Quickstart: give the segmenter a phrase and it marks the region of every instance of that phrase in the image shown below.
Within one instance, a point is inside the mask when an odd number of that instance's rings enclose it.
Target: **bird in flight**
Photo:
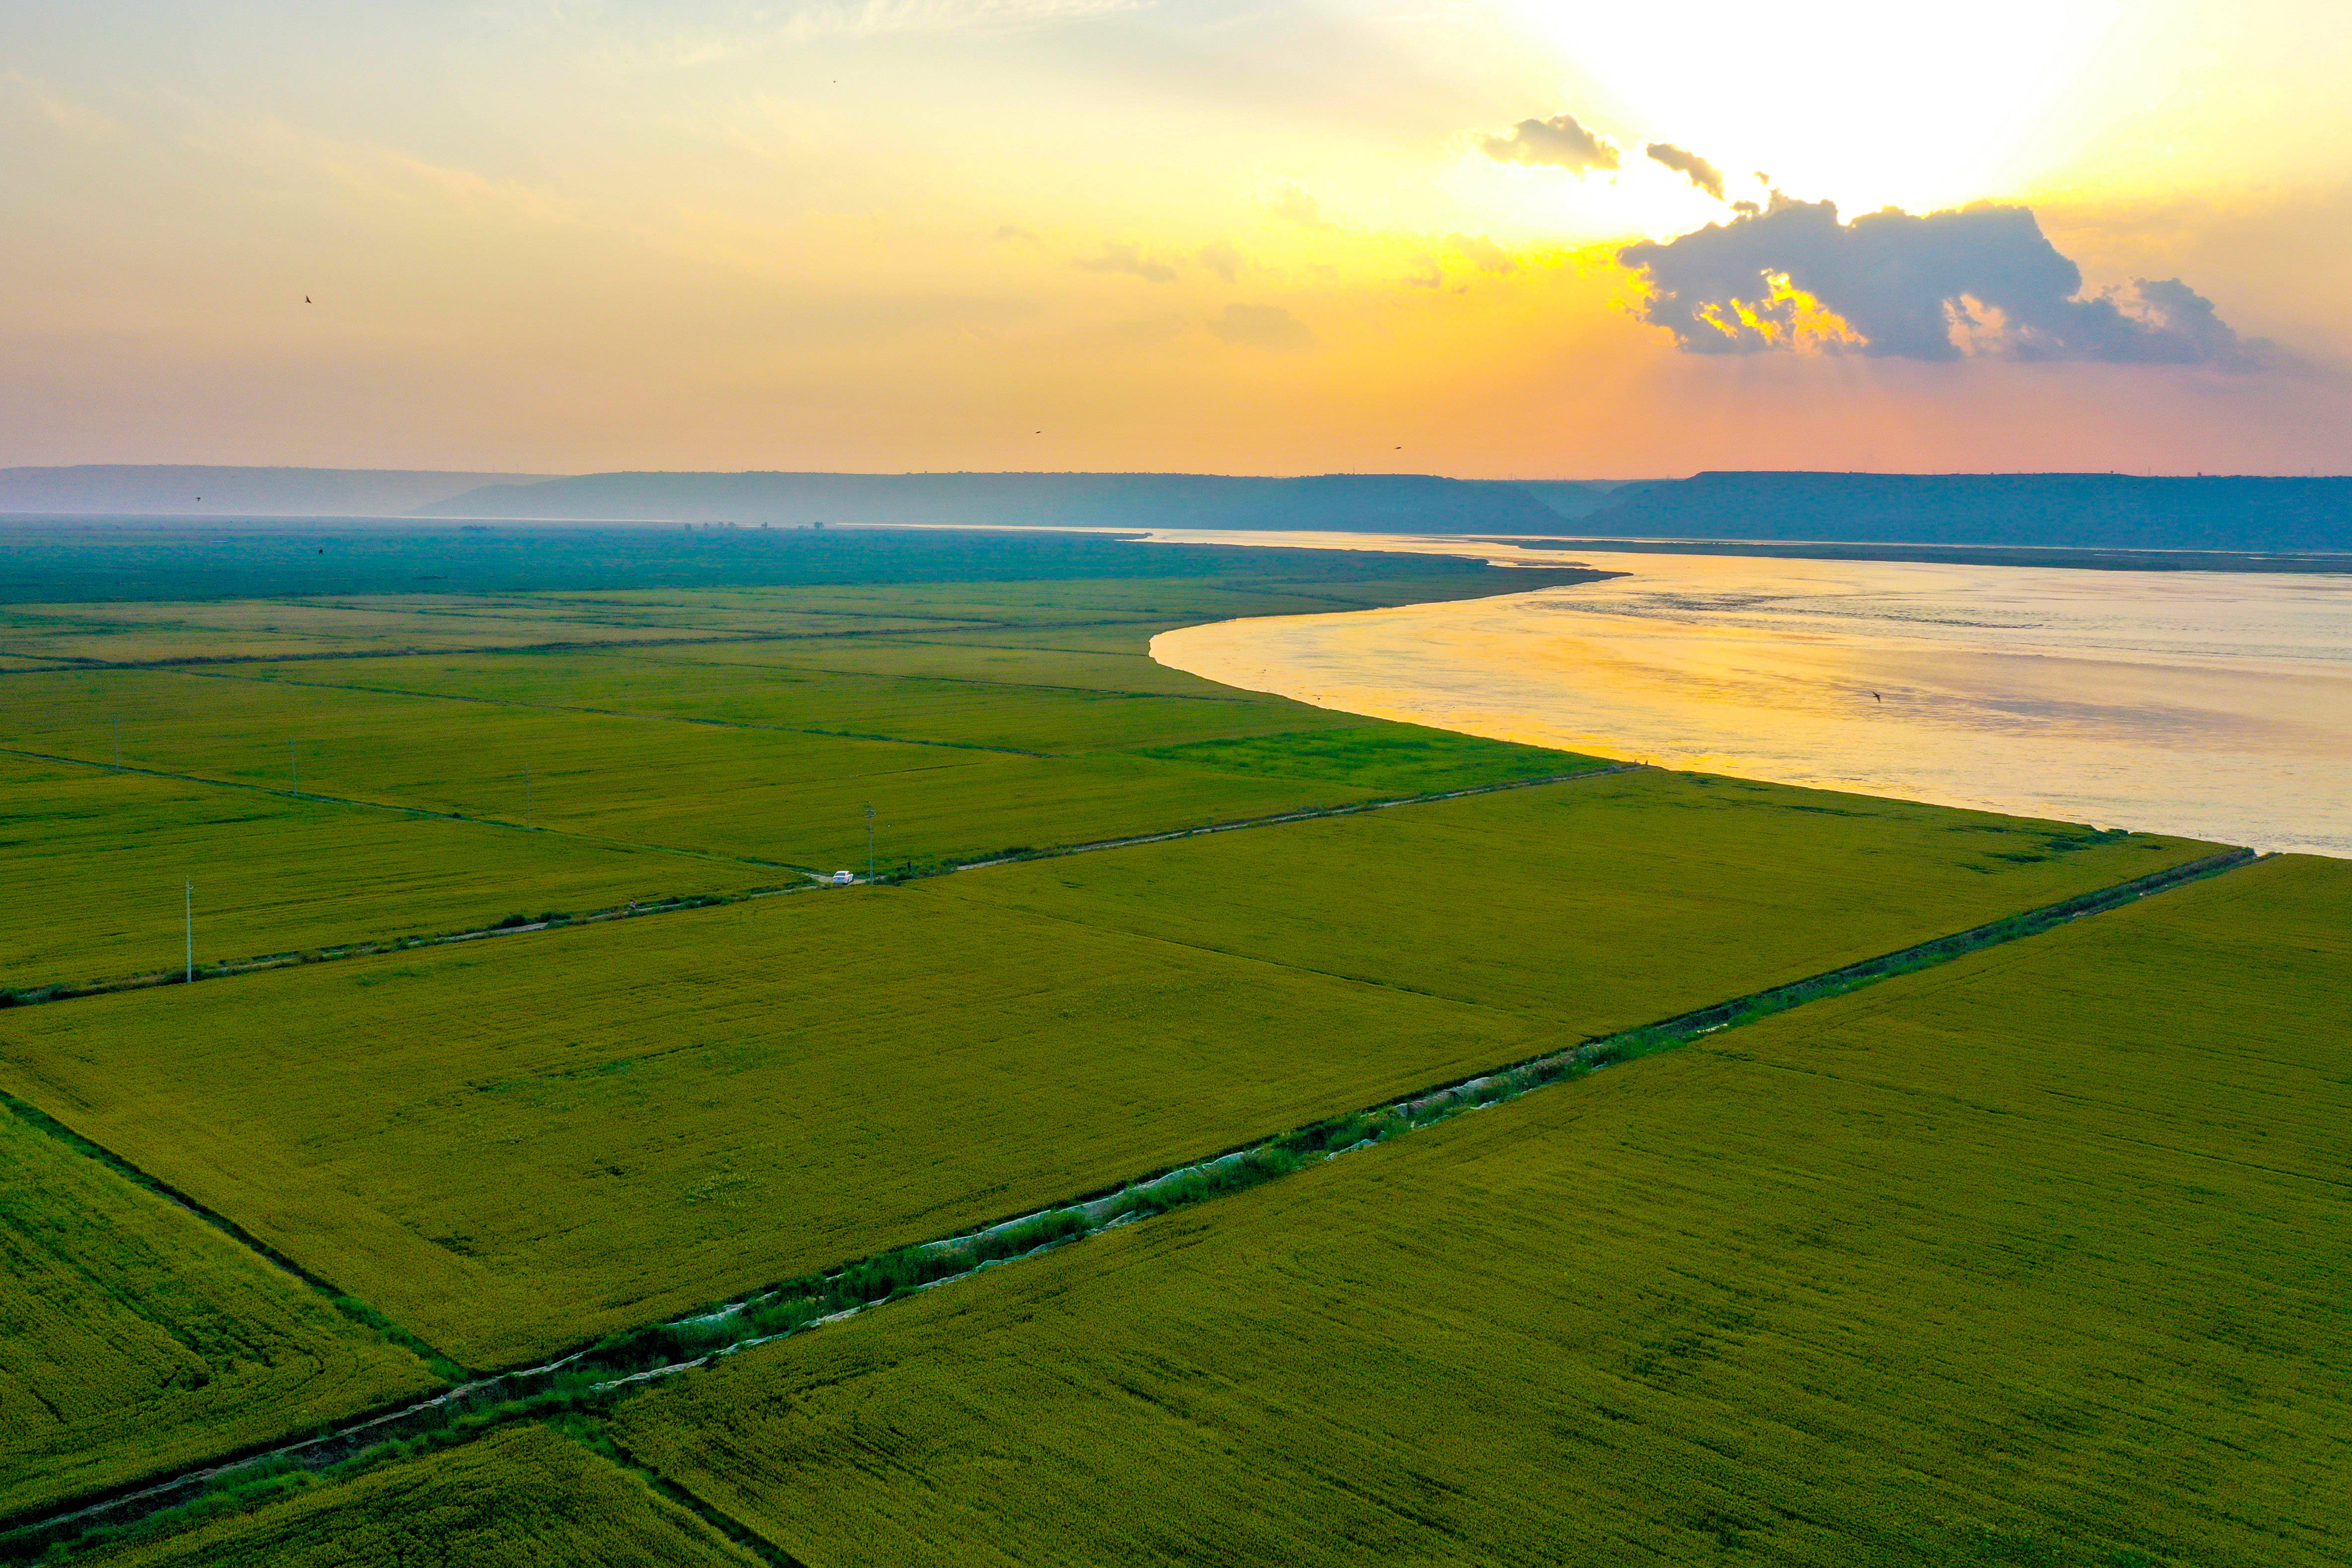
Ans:
[[[305,303],[309,304],[312,303],[311,298],[308,296],[305,296]]]
[[[1883,703],[1883,698],[1878,692],[1873,691],[1871,695],[1874,696],[1874,700],[1878,701]]]

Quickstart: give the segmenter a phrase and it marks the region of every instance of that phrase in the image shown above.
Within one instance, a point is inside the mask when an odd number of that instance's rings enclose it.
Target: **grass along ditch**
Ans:
[[[1305,1166],[1468,1112],[1892,977],[1942,964],[2254,862],[2253,852],[2235,849],[1806,978],[1555,1051],[1307,1125],[1170,1170],[993,1224],[887,1252],[619,1334],[532,1366],[466,1383],[430,1398],[266,1453],[183,1473],[131,1492],[29,1521],[0,1534],[0,1561],[58,1560],[142,1532],[257,1504],[323,1476],[342,1475],[464,1441],[502,1426],[597,1410],[639,1387],[754,1345],[847,1319],[893,1301],[1124,1225],[1278,1179]],[[60,1126],[54,1130],[99,1158],[108,1154]]]

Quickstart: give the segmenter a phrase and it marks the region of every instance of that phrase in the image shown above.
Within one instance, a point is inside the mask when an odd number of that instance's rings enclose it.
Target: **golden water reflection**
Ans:
[[[1346,710],[1509,739],[1783,781],[2352,857],[2352,577],[2290,574],[2144,572],[1542,550],[1495,546],[1496,559],[1578,561],[1627,574],[1607,581],[1494,599],[1350,613],[1242,621],[1166,632],[1152,643],[1160,662],[1213,679]],[[1464,540],[1257,536],[1251,541],[1463,551]]]

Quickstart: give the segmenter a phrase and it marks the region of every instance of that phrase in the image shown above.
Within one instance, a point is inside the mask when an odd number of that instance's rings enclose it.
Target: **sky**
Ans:
[[[10,213],[0,260],[0,465],[163,462],[563,471],[625,469],[1412,471],[1486,477],[1626,478],[1726,468],[2352,472],[2352,8],[2336,0],[1984,0],[1964,10],[1874,4],[1612,5],[1525,1],[643,0],[29,0],[0,9],[0,154]]]

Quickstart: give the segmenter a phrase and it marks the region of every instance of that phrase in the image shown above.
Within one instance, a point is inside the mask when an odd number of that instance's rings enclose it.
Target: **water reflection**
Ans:
[[[1160,661],[1220,681],[1329,706],[1475,733],[1778,780],[2352,857],[2352,577],[2279,574],[2144,572],[1529,550],[1495,546],[1498,559],[1572,559],[1628,574],[1607,581],[1496,599],[1344,614],[1237,622],[1165,633],[1152,646]],[[1382,540],[1381,546],[1461,551],[1462,540]]]

